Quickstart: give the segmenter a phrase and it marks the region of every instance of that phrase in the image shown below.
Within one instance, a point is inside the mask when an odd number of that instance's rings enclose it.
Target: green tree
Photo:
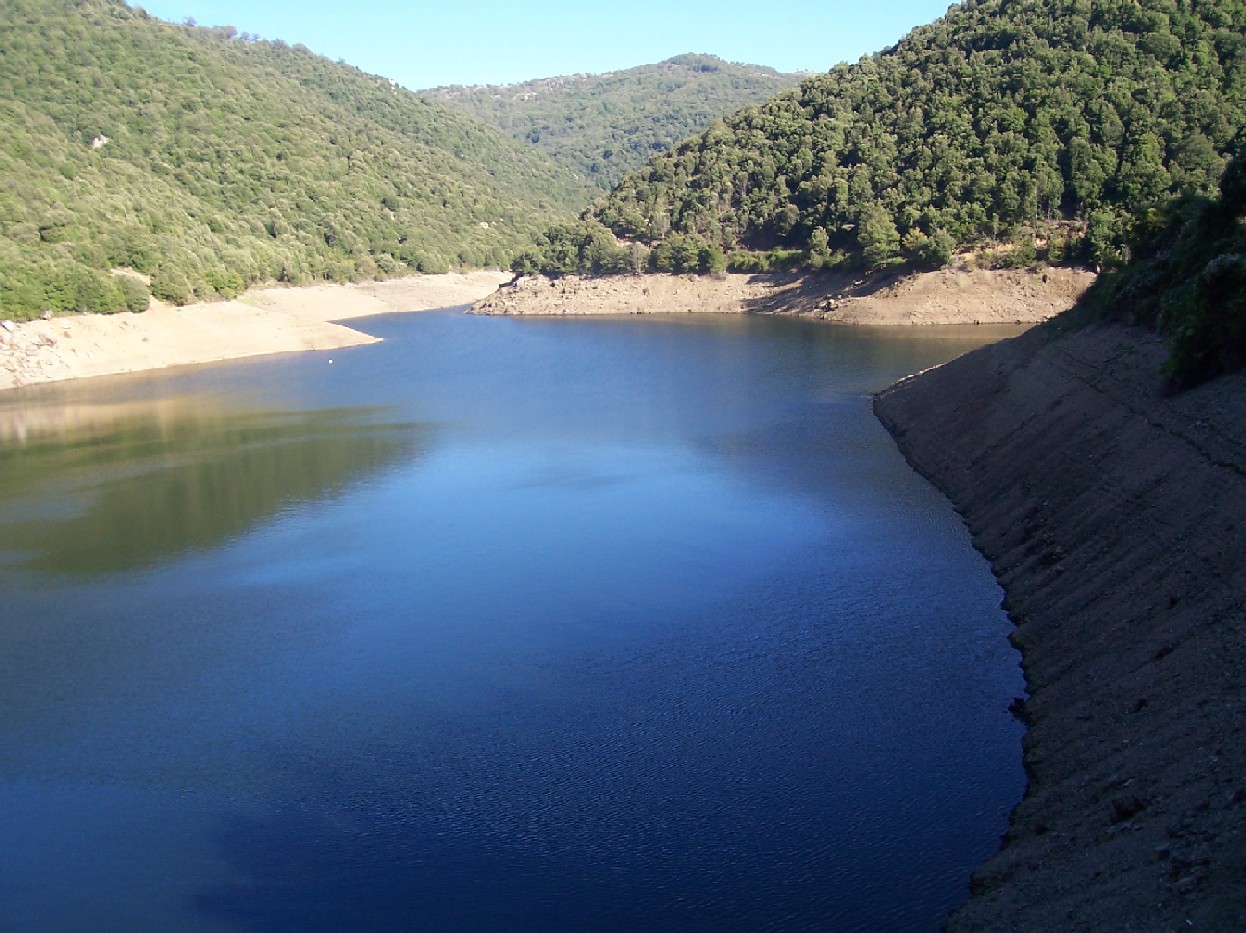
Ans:
[[[1219,199],[1180,198],[1149,209],[1135,220],[1131,260],[1120,269],[1101,276],[1080,304],[1080,321],[1087,322],[1104,318],[1154,327],[1168,337],[1172,351],[1167,367],[1174,388],[1183,388],[1246,366],[1246,156],[1239,156],[1230,163],[1221,179]]]
[[[698,266],[698,271],[703,273],[718,274],[726,271],[727,266],[726,257],[721,247],[716,243],[711,243],[703,246],[699,249]]]
[[[881,269],[893,264],[899,259],[901,240],[896,225],[887,211],[879,205],[874,205],[863,212],[858,231],[858,239],[865,261],[871,269]]]
[[[118,280],[124,303],[125,310],[137,312],[146,310],[150,303],[150,291],[146,284],[138,279],[131,276],[121,276]]]
[[[510,266],[511,271],[518,275],[525,276],[532,276],[539,272],[543,263],[543,256],[537,249],[529,247],[520,252],[512,262]]]
[[[434,88],[421,93],[426,99],[450,107],[496,127],[607,190],[657,152],[666,151],[684,139],[713,126],[715,121],[750,104],[760,103],[799,82],[799,75],[781,74],[764,66],[730,63],[709,55],[681,55],[654,65],[645,65],[607,74],[577,76],[575,80],[541,78],[513,85]]]
[[[831,255],[829,245],[829,237],[825,229],[819,225],[811,232],[809,244],[809,263],[812,268],[817,269],[823,268],[829,264]]]
[[[1120,220],[1111,212],[1104,210],[1097,210],[1090,215],[1085,241],[1089,261],[1096,265],[1106,266],[1117,263],[1121,257],[1122,226]]]
[[[1125,149],[1118,172],[1119,184],[1127,203],[1139,206],[1155,201],[1168,191],[1169,177],[1163,163],[1162,144],[1156,133],[1147,131],[1130,140]]]

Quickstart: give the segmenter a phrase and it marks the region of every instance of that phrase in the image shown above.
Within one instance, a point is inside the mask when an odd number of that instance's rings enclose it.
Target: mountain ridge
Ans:
[[[545,152],[561,164],[592,178],[599,187],[608,188],[656,151],[662,151],[748,103],[759,103],[785,87],[794,86],[801,75],[781,73],[767,66],[729,62],[708,53],[683,53],[653,64],[606,72],[544,77],[506,85],[443,86],[418,92],[426,99],[461,110]]]

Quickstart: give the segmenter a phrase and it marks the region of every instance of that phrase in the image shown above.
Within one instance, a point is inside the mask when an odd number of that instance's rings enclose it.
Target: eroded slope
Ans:
[[[1022,712],[1029,725],[1024,754],[1031,785],[999,853],[975,875],[973,899],[948,923],[951,930],[1246,929],[1246,671],[1246,607],[1246,375],[1227,376],[1180,395],[1164,396],[1160,371],[1167,352],[1158,338],[1138,329],[1100,326],[1059,338],[1052,326],[977,352],[892,387],[876,400],[876,410],[914,466],[948,494],[964,516],[1006,590],[1031,694]]]

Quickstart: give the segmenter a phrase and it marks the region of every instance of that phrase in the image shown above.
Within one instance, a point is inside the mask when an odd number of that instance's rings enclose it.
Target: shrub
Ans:
[[[130,311],[137,312],[146,310],[150,303],[150,292],[148,286],[138,279],[132,276],[119,276],[118,282],[123,298],[125,309]]]
[[[163,267],[157,269],[152,277],[150,289],[152,297],[179,306],[186,304],[190,299],[192,293],[190,285],[184,274],[177,270]]]

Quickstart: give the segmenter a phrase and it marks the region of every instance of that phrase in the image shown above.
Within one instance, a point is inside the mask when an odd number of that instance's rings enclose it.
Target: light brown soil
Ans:
[[[855,277],[824,274],[784,274],[662,275],[591,277],[568,276],[556,279],[540,276],[523,278],[474,305],[474,314],[563,315],[662,313],[795,313],[840,323],[877,325],[1027,323],[1041,322],[1070,307],[1095,277],[1091,272],[1063,268],[1040,271],[983,271],[960,267],[928,273]]]
[[[1170,398],[1161,392],[1165,349],[1153,335],[1120,327],[1101,327],[1052,340],[1056,328],[1048,325],[902,382],[878,396],[875,408],[913,465],[946,492],[964,516],[1005,590],[1031,695],[1024,705],[1024,759],[1030,784],[1000,851],[976,873],[971,900],[947,923],[950,931],[1246,930],[1246,523],[1246,372]]]
[[[1094,277],[1082,270],[1050,269],[1043,272],[989,272],[960,268],[909,276],[760,275],[680,276],[529,278],[510,284],[511,274],[493,271],[414,277],[364,285],[255,289],[235,301],[174,308],[157,303],[141,314],[73,315],[15,325],[0,322],[0,390],[35,383],[304,350],[328,350],[374,342],[374,338],[334,322],[389,312],[449,307],[477,302],[472,311],[485,314],[616,314],[696,312],[798,314],[840,323],[893,325],[897,324],[1028,323],[1045,320],[1071,305]]]
[[[397,311],[413,311],[466,305],[489,293],[511,277],[508,273],[486,272],[422,276],[358,285],[327,285],[298,288],[270,288],[251,291],[235,301],[175,308],[155,302],[147,312],[109,315],[72,315],[18,324],[0,321],[0,389],[79,377],[107,375],[291,351],[328,350],[376,342],[376,338],[332,322]]]

